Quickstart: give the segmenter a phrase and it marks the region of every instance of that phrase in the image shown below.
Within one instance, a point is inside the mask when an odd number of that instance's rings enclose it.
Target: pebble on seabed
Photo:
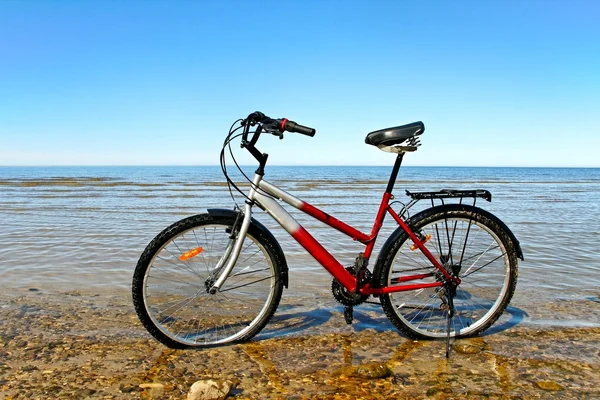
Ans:
[[[217,381],[212,379],[210,380],[204,380],[195,382],[191,387],[186,400],[224,400],[228,395],[233,387],[233,383],[230,381]]]

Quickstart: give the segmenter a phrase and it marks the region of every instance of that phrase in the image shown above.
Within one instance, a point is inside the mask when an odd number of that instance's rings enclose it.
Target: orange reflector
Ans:
[[[203,250],[202,246],[197,248],[193,249],[181,255],[179,258],[181,261],[185,261],[190,259],[196,256],[202,252]]]
[[[422,242],[424,244],[428,242],[431,238],[431,234],[427,234],[425,238]],[[413,251],[414,251],[419,247],[415,244],[414,244],[410,246],[410,250]]]

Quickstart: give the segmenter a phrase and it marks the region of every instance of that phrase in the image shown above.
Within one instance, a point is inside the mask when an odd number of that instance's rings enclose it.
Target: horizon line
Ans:
[[[97,167],[166,167],[220,167],[220,164],[77,164],[17,165],[0,165],[0,168],[64,168]],[[599,169],[600,166],[520,166],[516,165],[512,166],[504,165],[402,165],[403,168],[489,168],[538,168],[542,169],[561,168]],[[268,166],[277,167],[388,167],[392,169],[393,165],[365,164],[366,165],[352,164],[271,164]],[[240,164],[240,167],[257,167],[253,164]]]

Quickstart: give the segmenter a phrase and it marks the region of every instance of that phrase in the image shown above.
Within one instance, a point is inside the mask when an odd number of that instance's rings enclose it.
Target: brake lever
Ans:
[[[265,131],[275,136],[279,137],[280,140],[283,139],[283,134],[284,133],[279,130],[279,122],[276,120],[270,120],[266,122],[262,122],[261,124],[264,130]]]
[[[258,124],[258,122],[250,121],[247,119],[243,119],[240,123],[240,125],[246,127],[244,126],[249,125],[250,127],[254,126]]]

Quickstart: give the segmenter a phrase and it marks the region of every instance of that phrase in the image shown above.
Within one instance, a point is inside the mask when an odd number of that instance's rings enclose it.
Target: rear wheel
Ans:
[[[251,224],[235,267],[219,292],[210,295],[209,290],[216,279],[213,269],[232,244],[230,237],[235,220],[231,217],[202,214],[183,219],[164,230],[148,246],[140,257],[133,278],[133,300],[136,311],[143,325],[155,338],[167,346],[175,348],[196,347],[206,347],[249,339],[261,330],[271,318],[277,307],[281,297],[283,284],[280,271],[280,262],[276,243],[262,231]]]
[[[516,286],[518,265],[514,245],[509,235],[488,212],[475,207],[463,205],[445,205],[426,210],[415,216],[410,222],[411,229],[426,242],[425,246],[449,273],[461,278],[461,284],[457,287],[454,299],[455,314],[451,321],[450,337],[466,337],[476,335],[488,328],[498,319],[508,305]],[[443,286],[381,295],[381,301],[384,311],[393,324],[412,338],[445,338],[447,330],[447,295]],[[430,276],[410,283],[420,283],[441,282],[443,277],[419,249],[411,249],[413,243],[404,231],[400,230],[395,233],[398,237],[383,258],[384,264],[380,271],[378,283],[382,286],[394,286],[400,276],[426,274]]]

